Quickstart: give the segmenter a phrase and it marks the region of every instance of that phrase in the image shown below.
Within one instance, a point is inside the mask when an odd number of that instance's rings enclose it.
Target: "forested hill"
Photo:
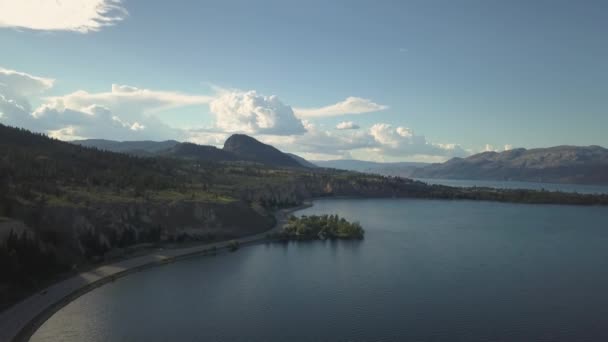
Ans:
[[[492,180],[508,180],[561,183],[598,184],[608,184],[608,149],[598,146],[581,147],[577,146],[557,146],[548,148],[526,149],[521,148],[502,152],[485,152],[465,158],[454,158],[444,163],[432,165],[417,169],[412,173],[412,177],[423,178],[471,179]]]

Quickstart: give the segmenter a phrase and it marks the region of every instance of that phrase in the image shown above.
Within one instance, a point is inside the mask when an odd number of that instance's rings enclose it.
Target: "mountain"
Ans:
[[[608,149],[598,146],[579,147],[575,146],[558,146],[547,148],[526,149],[520,148],[502,152],[487,152],[476,154],[466,158],[453,158],[444,163],[430,165],[416,170],[412,173],[412,177],[425,178],[467,179],[492,180],[508,180],[561,183],[600,184],[608,184]]]
[[[181,143],[175,140],[159,141],[161,142],[151,141],[126,141],[122,142],[102,139],[86,139],[84,140],[74,140],[72,143],[87,147],[94,147],[103,150],[121,153],[127,153],[135,155],[145,155],[154,154],[171,148]]]
[[[385,163],[365,161],[355,160],[330,160],[326,161],[313,161],[313,163],[321,167],[347,170],[368,173],[378,174],[388,176],[410,177],[414,170],[421,167],[430,165],[426,163],[412,162],[403,162]]]
[[[189,143],[182,143],[172,140],[158,142],[152,141],[126,141],[122,142],[109,140],[99,139],[76,140],[71,143],[87,147],[93,147],[101,150],[140,156],[160,156],[193,159],[208,162],[225,162],[242,161],[258,163],[270,166],[281,167],[303,167],[310,168],[316,166],[302,158],[293,154],[284,153],[269,145],[264,144],[249,136],[236,133],[227,139],[223,149],[212,146]]]
[[[240,160],[257,162],[268,165],[284,167],[302,167],[301,163],[290,156],[269,145],[264,144],[249,136],[241,134],[234,134],[225,141],[223,150],[233,153]]]

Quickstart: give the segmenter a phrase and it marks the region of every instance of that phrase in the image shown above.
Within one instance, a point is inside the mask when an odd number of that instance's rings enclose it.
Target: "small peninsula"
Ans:
[[[289,218],[287,223],[282,230],[276,233],[267,235],[270,239],[274,239],[282,241],[295,240],[314,240],[337,239],[346,239],[344,240],[356,239],[360,240],[364,238],[365,231],[358,222],[350,222],[336,215],[316,215],[296,217],[292,215]]]

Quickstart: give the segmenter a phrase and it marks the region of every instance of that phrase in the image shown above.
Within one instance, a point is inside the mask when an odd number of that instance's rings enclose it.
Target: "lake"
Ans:
[[[480,180],[441,179],[433,179],[417,178],[415,179],[430,184],[435,184],[458,187],[484,187],[504,189],[519,189],[542,190],[550,191],[573,192],[577,192],[583,194],[608,194],[608,185],[571,184],[547,183],[516,181],[502,181]]]
[[[53,316],[33,336],[32,341],[405,341],[600,341],[608,338],[608,208],[494,203],[484,202],[399,199],[347,200],[317,200],[314,206],[297,214],[337,213],[351,220],[359,220],[366,230],[364,241],[322,241],[260,244],[213,257],[197,257],[133,274],[97,289],[75,300]]]

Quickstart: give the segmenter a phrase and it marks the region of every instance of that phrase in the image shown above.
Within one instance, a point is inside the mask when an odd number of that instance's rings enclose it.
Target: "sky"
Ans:
[[[520,147],[530,148],[560,145],[608,145],[608,1],[515,0],[375,1],[348,0],[272,1],[238,0],[207,1],[85,0],[0,0],[0,123],[45,133],[61,140],[96,138],[119,140],[179,140],[221,146],[230,133],[246,133],[282,149],[313,160],[352,158],[377,161],[418,161],[437,162],[489,150],[500,151]]]

